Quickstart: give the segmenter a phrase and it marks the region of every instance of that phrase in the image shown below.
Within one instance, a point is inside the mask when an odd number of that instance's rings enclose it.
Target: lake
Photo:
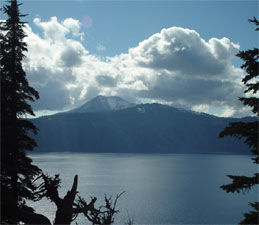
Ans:
[[[252,209],[248,206],[248,202],[254,201],[258,198],[256,186],[246,194],[237,194],[227,193],[220,189],[221,185],[230,183],[230,181],[225,174],[251,176],[257,172],[257,167],[251,162],[251,157],[246,155],[194,154],[100,154],[78,153],[48,153],[44,154],[31,154],[30,156],[36,164],[46,173],[50,175],[59,174],[62,181],[60,191],[60,196],[63,196],[72,185],[74,175],[78,173],[79,179],[78,190],[88,203],[91,195],[98,198],[97,205],[103,203],[105,193],[115,198],[117,193],[125,192],[118,201],[117,208],[121,212],[115,216],[115,223],[125,224],[129,215],[134,219],[134,224],[237,224],[243,217],[243,213]],[[31,203],[37,212],[41,212],[52,220],[54,219],[55,211],[55,205],[48,200],[43,200],[39,202]],[[79,216],[76,221],[78,225],[87,224],[87,218]]]

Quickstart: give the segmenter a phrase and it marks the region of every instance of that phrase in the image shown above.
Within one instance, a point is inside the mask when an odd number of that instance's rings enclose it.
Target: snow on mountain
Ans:
[[[99,112],[112,111],[119,110],[135,106],[135,104],[128,102],[117,96],[110,96],[108,97],[99,95],[94,98],[78,108],[77,108],[73,110],[69,111],[69,113],[76,113],[95,112]]]

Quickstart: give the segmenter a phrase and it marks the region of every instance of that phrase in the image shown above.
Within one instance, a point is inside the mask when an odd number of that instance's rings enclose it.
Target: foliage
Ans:
[[[32,151],[37,145],[34,139],[27,135],[30,132],[36,134],[37,130],[33,123],[23,118],[26,114],[34,115],[32,108],[26,101],[36,101],[39,97],[38,92],[31,87],[26,78],[26,74],[23,69],[22,62],[25,56],[24,54],[27,50],[27,45],[23,40],[26,36],[23,29],[26,23],[19,20],[26,15],[19,14],[19,5],[16,0],[9,0],[9,5],[3,6],[3,12],[7,15],[8,19],[0,23],[0,58],[1,88],[1,211],[1,224],[16,224],[22,222],[26,224],[51,224],[50,220],[43,215],[37,214],[34,210],[26,204],[26,200],[31,200],[36,201],[46,197],[55,203],[57,208],[54,224],[69,224],[76,218],[79,213],[84,213],[89,220],[94,224],[111,224],[114,220],[114,215],[119,211],[115,209],[118,198],[122,195],[118,195],[113,203],[111,198],[105,197],[105,205],[98,208],[94,208],[95,197],[88,205],[84,199],[79,196],[76,201],[78,177],[75,175],[73,186],[63,199],[59,197],[58,189],[60,186],[60,180],[58,175],[51,177],[42,173],[38,167],[32,164],[32,160],[26,155],[26,150]],[[44,179],[42,183],[37,183],[40,178]]]
[[[3,12],[9,17],[0,24],[0,45],[1,53],[0,57],[1,91],[1,181],[1,194],[2,198],[1,205],[2,211],[1,222],[16,223],[20,220],[21,211],[29,212],[34,210],[26,206],[26,199],[34,200],[33,192],[36,188],[32,181],[40,173],[40,169],[36,166],[32,164],[32,160],[26,156],[25,150],[32,150],[36,146],[36,142],[26,134],[30,131],[34,133],[38,132],[36,128],[30,121],[20,118],[26,114],[34,115],[32,108],[26,101],[33,101],[39,98],[38,92],[29,86],[26,76],[22,66],[22,61],[25,56],[24,54],[27,50],[27,45],[23,40],[26,35],[23,29],[26,24],[19,19],[25,15],[20,14],[17,1],[13,0],[8,2],[10,4],[3,7]]]
[[[259,101],[258,97],[255,97],[252,95],[257,93],[259,89],[258,75],[259,63],[258,64],[259,53],[258,48],[253,48],[255,49],[245,51],[241,51],[236,55],[244,61],[244,64],[240,67],[245,70],[247,74],[242,81],[246,87],[245,93],[250,93],[250,96],[244,97],[238,99],[243,102],[244,105],[250,107],[252,111],[258,118],[259,114],[258,107]],[[227,127],[220,133],[219,137],[229,136],[233,136],[243,140],[251,149],[252,155],[256,156],[252,159],[257,165],[259,162],[258,139],[258,119],[254,122],[250,122],[246,123],[242,122],[232,123]],[[231,184],[221,186],[221,188],[227,192],[240,192],[249,191],[254,185],[259,184],[259,175],[257,172],[253,177],[228,175],[229,178],[233,180]],[[244,214],[245,219],[240,222],[240,224],[258,224],[259,218],[259,202],[254,202],[249,205],[256,210]],[[259,24],[258,20],[254,17],[250,22],[254,23],[257,27],[256,28],[257,32],[259,29]]]

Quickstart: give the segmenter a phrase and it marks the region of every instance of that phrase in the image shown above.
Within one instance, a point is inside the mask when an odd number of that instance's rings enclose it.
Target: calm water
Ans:
[[[226,193],[219,188],[220,185],[229,183],[230,180],[225,176],[226,174],[239,175],[252,175],[257,171],[257,167],[253,165],[249,156],[233,155],[208,155],[172,154],[156,155],[152,154],[148,155],[136,154],[116,154],[53,153],[49,154],[37,154],[31,155],[35,163],[46,173],[53,175],[59,173],[62,180],[60,194],[63,197],[72,184],[74,175],[78,173],[79,177],[78,191],[88,202],[91,196],[95,196],[98,198],[97,205],[103,203],[105,193],[114,197],[123,191],[127,191],[119,199],[117,208],[121,211],[115,218],[115,222],[124,225],[129,215],[134,218],[134,224],[237,224],[243,217],[243,213],[249,211],[248,202],[255,201],[258,197],[256,187],[246,194],[236,194]],[[55,205],[47,200],[32,204],[35,208],[37,212],[42,212],[53,220],[55,211]],[[83,217],[78,217],[76,221],[79,225],[87,224],[87,220]]]

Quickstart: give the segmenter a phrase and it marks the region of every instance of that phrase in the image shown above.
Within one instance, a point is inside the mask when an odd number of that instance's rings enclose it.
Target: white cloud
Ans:
[[[62,23],[72,34],[74,36],[79,36],[82,41],[84,38],[84,33],[80,32],[81,23],[79,21],[72,18],[67,18],[69,19],[65,19]]]
[[[67,28],[58,22],[57,17],[51,17],[49,22],[41,22],[41,20],[40,18],[36,18],[33,20],[35,24],[36,25],[42,29],[44,33],[44,38],[47,39],[54,41],[59,40],[64,40],[64,39],[66,35],[69,31]]]
[[[203,39],[200,36],[196,31],[178,27],[172,27],[167,29],[162,29],[161,33],[156,33],[146,40],[140,42],[138,46],[129,50],[130,57],[135,60],[138,65],[154,69],[156,69],[180,72],[182,76],[200,76],[209,78],[209,75],[219,76],[226,71],[230,63],[229,59],[233,57],[237,52],[240,47],[236,44],[232,43],[229,39],[225,38],[220,39],[214,38],[211,39],[207,42]]]
[[[104,45],[100,44],[98,44],[96,48],[97,48],[98,51],[105,51],[106,49],[106,47]]]
[[[234,115],[235,111],[232,107],[226,107],[226,109],[222,112],[224,113],[218,114],[218,116],[225,117],[232,117]]]
[[[211,51],[215,56],[217,60],[219,60],[223,61],[233,57],[233,55],[237,54],[237,50],[239,50],[240,46],[237,44],[231,42],[228,38],[225,37],[221,39],[213,38],[209,40],[209,43]]]
[[[193,105],[192,108],[193,111],[200,112],[208,113],[209,109],[209,105],[205,104],[201,104],[199,105]]]
[[[43,30],[45,38],[54,41],[60,41],[65,39],[66,35],[70,33],[74,36],[79,36],[81,40],[83,39],[84,35],[80,30],[81,23],[79,21],[72,18],[68,18],[63,21],[60,23],[57,18],[58,17],[51,17],[49,22],[42,22],[40,18],[36,18],[32,21]]]
[[[33,21],[43,32],[43,37],[34,33],[29,26],[26,26],[28,49],[27,57],[24,64],[31,85],[38,89],[42,98],[38,103],[34,105],[37,110],[51,109],[55,110],[78,106],[98,94],[111,95],[118,95],[136,100],[143,99],[152,102],[166,102],[172,105],[205,112],[210,112],[216,107],[227,107],[223,115],[242,115],[247,112],[241,110],[242,104],[238,102],[237,97],[243,95],[243,86],[240,82],[244,72],[232,65],[231,60],[239,49],[239,45],[232,42],[227,38],[218,39],[214,37],[207,41],[201,38],[197,31],[176,27],[164,29],[160,32],[141,42],[136,47],[129,49],[129,52],[112,57],[101,59],[94,55],[90,54],[77,37],[82,39],[83,35],[81,31],[82,24],[77,20],[70,18],[60,22],[53,16],[49,21],[43,22],[37,18]],[[56,98],[57,102],[50,98]],[[57,94],[55,95],[55,85]]]

